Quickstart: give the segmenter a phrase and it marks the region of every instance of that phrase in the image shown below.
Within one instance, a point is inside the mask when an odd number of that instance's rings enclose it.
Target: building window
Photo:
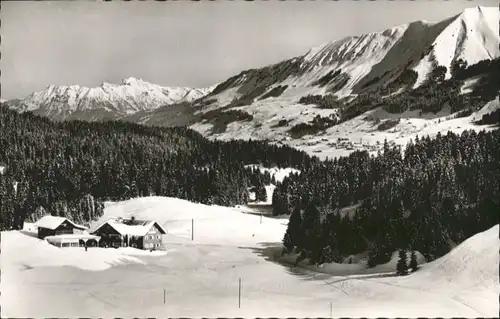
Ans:
[[[56,236],[57,235],[66,234],[73,234],[73,229],[62,229],[55,231]]]
[[[156,239],[160,239],[160,236],[158,235],[156,235]]]

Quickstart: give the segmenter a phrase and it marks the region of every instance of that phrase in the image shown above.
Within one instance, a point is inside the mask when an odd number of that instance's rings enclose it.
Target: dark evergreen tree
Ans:
[[[391,257],[391,249],[384,245],[375,245],[369,252],[368,256],[367,265],[368,268],[372,268],[378,265],[383,264],[384,264],[390,261]]]
[[[302,240],[302,232],[301,228],[302,224],[302,220],[301,211],[298,205],[291,214],[287,230],[286,231],[284,239],[284,245],[290,253],[293,248],[297,246],[302,248],[303,245]]]
[[[407,259],[406,251],[404,249],[400,249],[399,251],[398,258],[399,258],[397,262],[396,269],[397,267],[396,271],[397,275],[401,276],[406,275],[408,274],[408,270]]]
[[[41,218],[46,215],[50,215],[45,209],[43,206],[38,206],[31,215],[30,214],[26,221],[31,222],[35,222]]]
[[[267,192],[265,186],[262,184],[256,188],[256,201],[263,202],[267,202]]]
[[[412,251],[411,253],[411,257],[409,267],[407,268],[411,269],[412,272],[416,271],[418,269],[418,265],[416,256],[415,251]]]

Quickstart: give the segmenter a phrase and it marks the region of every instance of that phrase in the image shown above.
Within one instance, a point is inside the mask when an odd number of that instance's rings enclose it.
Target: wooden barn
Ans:
[[[151,221],[137,220],[133,219],[109,219],[90,233],[101,238],[99,245],[103,247],[132,247],[147,250],[164,250],[163,237],[167,232],[157,221]]]
[[[48,236],[54,236],[66,234],[80,234],[88,228],[77,224],[73,222],[66,218],[57,216],[46,215],[36,222],[35,225],[38,230],[38,238],[43,239]]]
[[[101,237],[88,234],[87,227],[77,224],[63,217],[47,215],[43,217],[35,223],[37,230],[38,236],[40,239],[44,239],[51,244],[58,247],[66,247],[97,246]]]

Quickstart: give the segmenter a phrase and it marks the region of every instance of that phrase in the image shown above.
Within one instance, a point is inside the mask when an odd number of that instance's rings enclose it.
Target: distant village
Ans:
[[[168,232],[156,221],[152,220],[138,220],[134,218],[126,219],[121,218],[109,219],[92,230],[85,226],[77,224],[67,218],[56,216],[46,215],[40,219],[34,224],[38,237],[57,247],[89,247],[100,247],[109,248],[130,247],[145,250],[162,250],[165,248],[163,238]]]

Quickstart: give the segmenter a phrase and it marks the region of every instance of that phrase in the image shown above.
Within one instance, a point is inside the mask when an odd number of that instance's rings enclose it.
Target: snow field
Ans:
[[[473,237],[442,258],[425,265],[417,272],[407,277],[380,277],[384,274],[360,274],[353,276],[323,274],[305,269],[286,266],[272,261],[272,256],[280,253],[280,243],[286,228],[286,220],[263,217],[245,214],[234,208],[201,205],[174,198],[148,197],[113,203],[106,203],[105,214],[97,223],[112,217],[135,217],[139,219],[155,219],[168,230],[166,254],[157,255],[139,254],[135,256],[140,262],[130,260],[99,271],[89,271],[76,262],[71,265],[60,256],[77,254],[77,252],[55,247],[19,232],[2,232],[2,269],[7,266],[11,271],[3,273],[1,285],[2,316],[9,317],[135,317],[181,316],[186,317],[286,317],[330,317],[330,302],[333,317],[400,317],[452,317],[495,316],[498,312],[498,279],[498,259],[498,230],[498,226]],[[89,254],[93,249],[87,251],[88,263],[99,261],[98,255]],[[238,306],[238,281],[242,279],[241,309]],[[125,255],[126,251],[108,249],[109,254]],[[192,217],[195,221],[193,242],[190,233]],[[14,250],[15,245],[25,253],[24,261],[19,258],[19,250]],[[27,263],[34,268],[21,270],[20,263]],[[324,268],[336,266],[326,264]]]
[[[138,259],[127,255],[118,250],[113,250],[101,248],[92,248],[87,251],[82,247],[67,249],[61,249],[24,232],[12,231],[2,233],[2,255],[0,256],[2,263],[2,271],[3,275],[13,272],[35,268],[44,267],[55,267],[66,266],[77,267],[81,269],[97,271],[106,269],[114,265],[128,262],[143,263]]]

